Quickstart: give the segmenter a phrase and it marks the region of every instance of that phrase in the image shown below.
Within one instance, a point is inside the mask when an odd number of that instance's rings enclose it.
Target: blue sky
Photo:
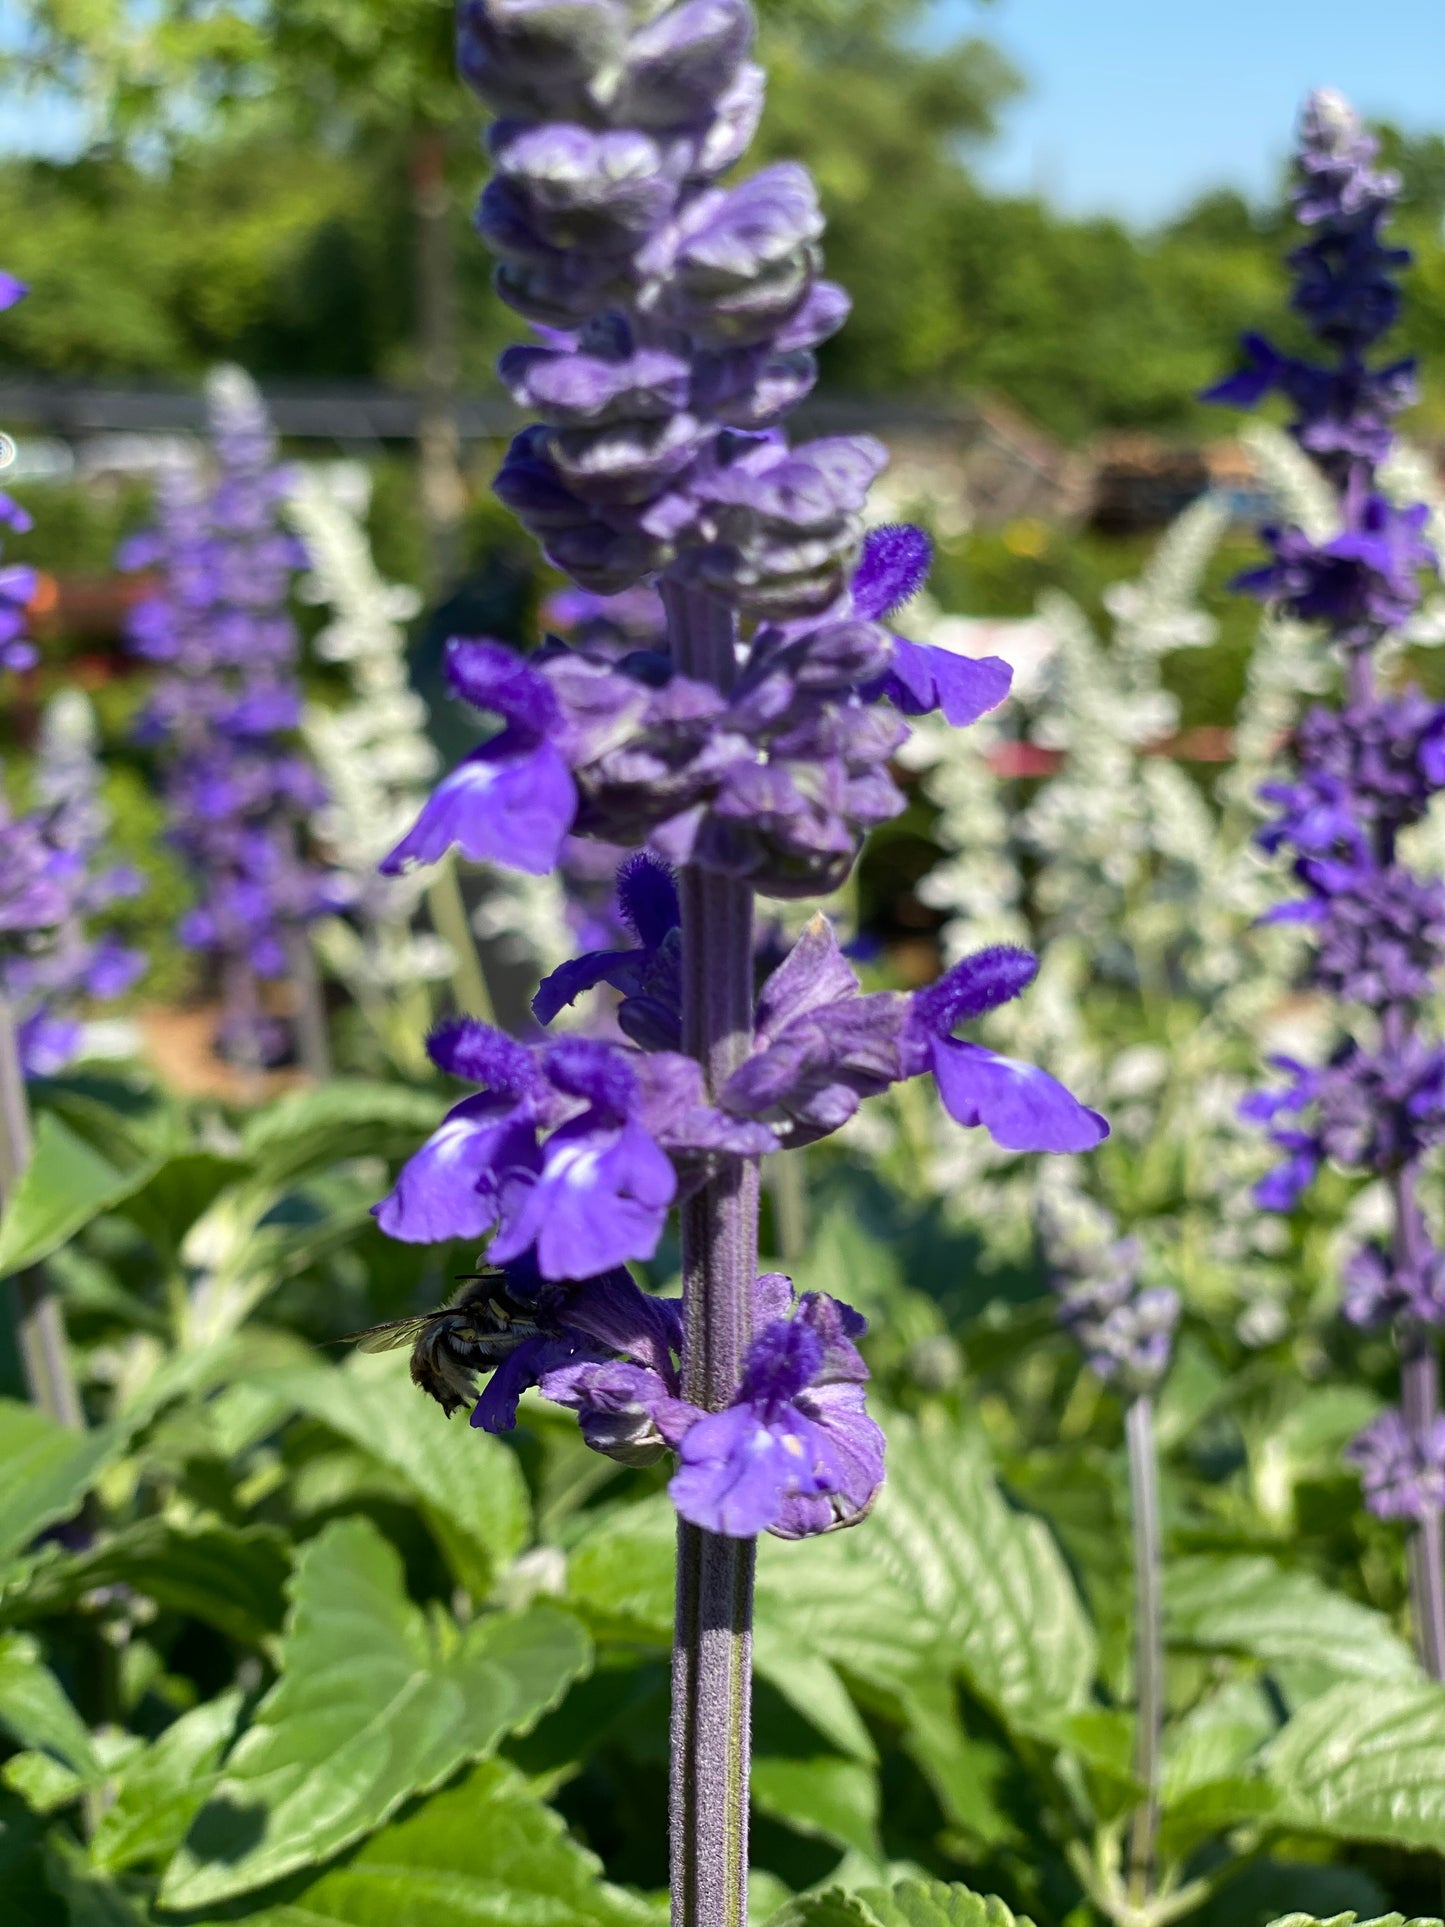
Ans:
[[[1004,139],[979,162],[984,177],[1003,188],[1042,192],[1072,211],[1107,211],[1145,222],[1169,214],[1203,188],[1226,181],[1256,195],[1269,192],[1287,148],[1299,101],[1310,88],[1327,84],[1344,92],[1369,116],[1388,118],[1410,130],[1445,132],[1445,0],[998,0],[990,8],[943,0],[939,24],[983,32],[1002,46],[1030,83],[1029,94],[1007,111]]]

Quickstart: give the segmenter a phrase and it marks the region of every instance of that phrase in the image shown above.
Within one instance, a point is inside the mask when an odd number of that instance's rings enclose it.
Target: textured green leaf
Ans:
[[[1055,1730],[1062,1717],[1085,1704],[1093,1678],[1094,1637],[1063,1559],[1044,1524],[1007,1506],[977,1441],[955,1429],[924,1435],[907,1419],[888,1421],[888,1477],[872,1515],[857,1528],[800,1545],[764,1538],[759,1545],[755,1642],[757,1668],[791,1697],[788,1675],[800,1656],[810,1656],[898,1699],[926,1678],[936,1683],[957,1669],[974,1692],[1016,1723]],[[609,1514],[573,1548],[568,1589],[599,1632],[664,1640],[670,1637],[674,1522],[664,1500]]]
[[[41,1262],[99,1214],[140,1188],[159,1166],[159,1157],[117,1144],[101,1150],[52,1112],[42,1112],[36,1121],[34,1153],[7,1205],[0,1227],[0,1277],[5,1277]]]
[[[575,1616],[551,1604],[482,1618],[458,1630],[433,1628],[405,1596],[398,1556],[368,1522],[350,1519],[332,1526],[301,1550],[292,1586],[293,1610],[285,1635],[280,1678],[262,1702],[163,1880],[162,1900],[169,1907],[193,1909],[269,1884],[300,1866],[313,1865],[376,1828],[409,1796],[437,1787],[462,1764],[485,1754],[507,1733],[527,1730],[588,1666],[590,1649]]]
[[[1415,1658],[1382,1614],[1332,1591],[1306,1572],[1286,1570],[1269,1558],[1204,1555],[1170,1562],[1165,1575],[1166,1638],[1177,1648],[1244,1653],[1268,1663],[1303,1661],[1349,1677],[1404,1680],[1419,1676]]]
[[[1360,1920],[1354,1911],[1333,1916],[1326,1920],[1303,1914],[1296,1913],[1281,1917],[1272,1923],[1270,1927],[1443,1927],[1439,1916],[1407,1918],[1397,1912],[1366,1921]]]
[[[266,1374],[255,1381],[356,1445],[408,1483],[463,1582],[478,1596],[488,1592],[499,1573],[526,1544],[529,1532],[529,1508],[524,1478],[515,1455],[500,1441],[448,1419],[439,1406],[410,1383],[404,1351],[374,1355],[353,1354],[343,1370],[327,1364]]]
[[[0,1559],[11,1559],[24,1550],[44,1527],[73,1512],[100,1470],[125,1444],[125,1434],[113,1427],[81,1434],[61,1425],[29,1405],[0,1398]]]
[[[803,1638],[837,1663],[866,1678],[908,1679],[941,1652],[977,1695],[1017,1723],[1053,1726],[1060,1716],[1085,1704],[1096,1658],[1092,1631],[1058,1547],[1042,1522],[1007,1506],[977,1439],[955,1427],[927,1432],[896,1416],[888,1424],[888,1477],[873,1513],[861,1527],[803,1548],[765,1542],[759,1564],[759,1614],[784,1638],[800,1621]]]
[[[960,1885],[911,1879],[890,1887],[865,1887],[850,1891],[834,1888],[817,1895],[800,1896],[774,1915],[768,1927],[1032,1927],[1024,1917],[1016,1915],[996,1896],[983,1897]]]
[[[1300,1829],[1345,1839],[1379,1841],[1406,1847],[1437,1850],[1445,1839],[1445,1687],[1432,1682],[1405,1684],[1354,1681],[1341,1684],[1297,1712],[1268,1751],[1267,1768],[1280,1796],[1279,1819]]]
[[[532,1795],[515,1769],[491,1761],[375,1835],[345,1861],[319,1875],[289,1883],[285,1894],[246,1915],[247,1927],[666,1927],[667,1904],[647,1902],[601,1882],[598,1862],[568,1837],[562,1820]]]
[[[100,1871],[117,1872],[142,1863],[164,1861],[179,1847],[189,1826],[212,1787],[223,1751],[232,1734],[242,1701],[241,1693],[234,1689],[179,1716],[156,1741],[123,1767],[116,1780],[113,1800],[101,1816],[91,1841],[91,1860]]]
[[[92,1781],[102,1771],[88,1731],[56,1678],[42,1660],[38,1643],[26,1635],[13,1633],[0,1637],[0,1725],[24,1747],[51,1752],[81,1777]]]

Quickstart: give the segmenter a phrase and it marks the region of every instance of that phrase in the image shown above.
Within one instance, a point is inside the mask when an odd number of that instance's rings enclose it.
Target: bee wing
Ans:
[[[354,1344],[359,1352],[378,1353],[399,1349],[415,1340],[436,1313],[432,1312],[399,1320],[390,1321],[352,1333],[339,1342]]]

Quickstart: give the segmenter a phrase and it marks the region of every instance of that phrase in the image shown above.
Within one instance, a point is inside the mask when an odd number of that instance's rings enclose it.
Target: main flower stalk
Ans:
[[[746,1919],[753,1592],[756,1540],[713,1534],[680,1517],[672,1696],[670,1801],[673,1916],[676,1927],[741,1927]],[[682,1204],[681,1221],[684,1300],[681,1375],[683,1397],[706,1411],[721,1412],[735,1396],[752,1330],[752,1290],[757,1271],[758,1164],[738,1159]],[[748,884],[687,865],[680,874],[682,1047],[702,1068],[705,1090],[714,1101],[752,1049],[753,893]],[[737,674],[736,624],[730,610],[704,593],[671,584],[664,591],[672,655],[680,671],[729,694]]]

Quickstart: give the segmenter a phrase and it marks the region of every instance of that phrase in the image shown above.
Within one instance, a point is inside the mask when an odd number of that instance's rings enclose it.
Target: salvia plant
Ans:
[[[998,705],[1010,678],[998,661],[966,661],[895,636],[886,619],[922,582],[928,546],[914,529],[861,534],[868,486],[886,457],[870,437],[836,437],[790,446],[780,422],[814,382],[814,348],[845,320],[847,296],[820,276],[821,215],[807,171],[787,162],[721,186],[748,147],[764,97],[746,0],[692,1],[634,20],[622,8],[478,0],[460,13],[460,68],[490,110],[492,172],[476,221],[498,258],[497,291],[542,337],[503,354],[501,379],[537,421],[512,441],[495,487],[579,589],[611,595],[655,579],[667,620],[661,644],[627,651],[551,641],[525,660],[491,641],[453,640],[446,671],[458,696],[502,725],[442,783],[382,868],[463,855],[536,873],[555,869],[570,834],[635,851],[618,881],[630,947],[578,956],[543,982],[535,1008],[543,1020],[604,982],[619,991],[623,1044],[582,1036],[522,1044],[473,1019],[444,1024],[428,1045],[439,1069],[477,1086],[403,1169],[377,1217],[395,1239],[481,1239],[524,1318],[471,1415],[484,1430],[509,1428],[525,1387],[577,1412],[588,1445],[634,1464],[672,1452],[671,1495],[679,1516],[673,1689],[671,1850],[674,1920],[716,1925],[745,1919],[752,1572],[757,1534],[802,1538],[860,1522],[883,1477],[882,1434],[864,1410],[861,1318],[843,1302],[758,1271],[758,1165],[836,1131],[869,1095],[931,1071],[952,1116],[1021,1150],[1086,1151],[1107,1127],[1046,1073],[954,1036],[955,1028],[1025,990],[1037,966],[1023,950],[1000,946],[966,958],[924,993],[864,993],[825,920],[816,919],[758,990],[754,970],[754,900],[824,894],[846,878],[866,831],[902,808],[887,768],[912,716],[938,710],[960,727]],[[677,1205],[684,1281],[680,1302],[649,1297],[625,1268],[654,1254]]]
[[[1391,1194],[1391,1232],[1352,1255],[1344,1271],[1344,1313],[1357,1327],[1393,1326],[1401,1354],[1403,1408],[1380,1415],[1351,1447],[1372,1510],[1410,1522],[1412,1593],[1421,1659],[1435,1678],[1445,1677],[1445,1422],[1439,1411],[1437,1328],[1445,1317],[1442,1262],[1419,1201],[1421,1166],[1445,1130],[1445,1049],[1426,1012],[1445,934],[1445,883],[1412,867],[1400,840],[1445,782],[1445,711],[1414,688],[1392,686],[1380,677],[1379,651],[1419,610],[1422,572],[1439,566],[1426,535],[1428,504],[1401,504],[1382,491],[1380,472],[1394,445],[1393,417],[1413,398],[1413,364],[1380,355],[1400,308],[1399,274],[1410,258],[1386,233],[1400,182],[1376,166],[1377,145],[1341,97],[1320,92],[1307,105],[1298,149],[1294,211],[1305,237],[1291,254],[1294,309],[1319,344],[1318,361],[1282,354],[1261,337],[1246,338],[1247,366],[1210,392],[1215,400],[1249,407],[1278,392],[1293,409],[1292,434],[1330,484],[1339,506],[1333,532],[1283,524],[1263,531],[1271,559],[1239,584],[1299,621],[1323,626],[1338,652],[1340,705],[1312,707],[1291,736],[1292,774],[1262,791],[1273,813],[1259,835],[1264,849],[1289,855],[1298,893],[1269,915],[1306,926],[1313,940],[1305,981],[1338,1005],[1337,1041],[1323,1062],[1274,1059],[1286,1082],[1247,1100],[1247,1116],[1265,1126],[1284,1158],[1255,1193],[1264,1209],[1289,1212],[1328,1159],[1383,1183]]]
[[[122,567],[152,572],[152,583],[128,616],[130,644],[136,655],[165,668],[142,717],[141,739],[156,749],[164,764],[171,839],[191,872],[197,899],[177,928],[181,944],[214,960],[223,994],[220,1046],[250,1072],[278,1059],[288,1048],[287,1024],[263,1002],[263,984],[290,978],[296,1051],[311,1074],[324,1077],[330,1058],[307,926],[346,900],[344,875],[317,867],[306,846],[306,821],[324,800],[324,789],[297,736],[302,704],[296,677],[298,637],[288,604],[293,581],[306,556],[281,516],[289,478],[277,464],[275,442],[260,396],[240,370],[222,369],[207,385],[214,476],[198,464],[182,463],[166,478],[157,528],[123,546]]]
[[[426,734],[426,706],[408,684],[405,623],[421,607],[417,591],[381,579],[372,556],[363,518],[369,493],[367,471],[351,465],[339,475],[308,467],[293,475],[284,506],[304,549],[309,571],[299,587],[303,599],[327,608],[328,618],[310,645],[318,660],[343,667],[351,699],[342,705],[307,704],[301,721],[304,739],[324,788],[309,817],[311,836],[346,882],[346,914],[317,920],[312,937],[327,966],[340,978],[386,1048],[405,1068],[417,1069],[417,1037],[432,1013],[430,985],[453,974],[457,961],[443,940],[416,925],[426,883],[421,877],[382,877],[376,865],[414,816],[439,760]]]

